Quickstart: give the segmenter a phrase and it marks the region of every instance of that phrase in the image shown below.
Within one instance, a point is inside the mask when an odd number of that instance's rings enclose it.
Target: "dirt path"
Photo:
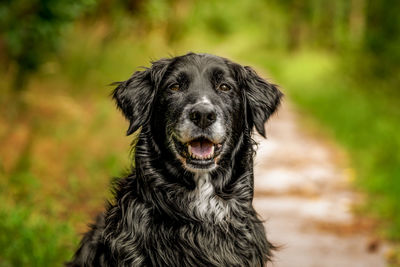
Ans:
[[[275,255],[275,262],[270,266],[283,267],[339,267],[369,267],[376,267],[385,266],[384,254],[385,248],[370,232],[368,223],[352,214],[351,208],[358,198],[355,193],[351,192],[348,185],[352,173],[336,160],[344,156],[338,150],[324,141],[304,131],[299,125],[299,121],[292,109],[286,104],[280,110],[277,115],[273,117],[267,126],[268,140],[257,139],[260,143],[256,157],[255,184],[256,190],[254,204],[258,212],[266,221],[265,225],[269,239],[275,244],[283,246]]]

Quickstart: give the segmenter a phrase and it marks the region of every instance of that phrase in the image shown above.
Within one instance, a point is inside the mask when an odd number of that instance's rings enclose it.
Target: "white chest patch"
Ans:
[[[220,222],[224,220],[227,216],[229,212],[229,207],[226,202],[215,195],[214,188],[210,180],[210,176],[207,174],[198,174],[196,177],[197,181],[197,185],[196,189],[192,192],[192,205],[193,211],[197,217],[208,220],[211,220],[215,222]]]

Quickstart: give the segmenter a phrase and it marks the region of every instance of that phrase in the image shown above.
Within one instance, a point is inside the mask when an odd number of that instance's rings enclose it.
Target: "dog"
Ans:
[[[151,67],[136,72],[127,80],[119,83],[112,96],[117,105],[129,122],[128,136],[140,130],[134,153],[134,167],[129,175],[118,180],[115,190],[115,199],[98,218],[96,222],[85,235],[69,266],[265,266],[271,259],[274,246],[267,240],[263,225],[252,205],[254,188],[253,183],[253,160],[256,144],[252,138],[253,128],[265,138],[264,124],[277,108],[283,95],[277,87],[261,78],[252,68],[240,65],[224,58],[208,54],[189,53],[183,56],[161,59],[152,63]]]

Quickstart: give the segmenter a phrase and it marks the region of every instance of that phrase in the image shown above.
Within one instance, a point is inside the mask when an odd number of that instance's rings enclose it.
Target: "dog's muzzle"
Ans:
[[[197,104],[185,110],[185,116],[180,121],[175,129],[176,134],[173,135],[173,139],[175,150],[178,155],[179,159],[183,162],[184,166],[190,170],[211,169],[215,167],[218,162],[223,146],[226,134],[225,128],[223,126],[221,119],[215,107],[209,104]]]

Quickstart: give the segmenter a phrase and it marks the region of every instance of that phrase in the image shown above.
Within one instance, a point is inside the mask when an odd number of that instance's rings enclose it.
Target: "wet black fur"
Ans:
[[[73,259],[67,266],[264,266],[271,258],[273,246],[267,241],[263,226],[252,206],[253,194],[253,168],[254,142],[251,137],[253,126],[261,135],[265,136],[264,124],[279,104],[282,94],[275,86],[262,79],[249,67],[244,67],[226,59],[210,55],[190,53],[184,56],[154,61],[151,67],[134,73],[129,80],[119,83],[112,96],[130,123],[127,134],[131,134],[141,128],[134,157],[135,167],[127,177],[119,180],[116,190],[115,200],[97,220],[90,231],[85,235]],[[221,98],[230,117],[226,125],[229,129],[228,151],[222,157],[216,168],[210,174],[215,193],[215,198],[229,208],[228,215],[220,222],[211,215],[199,216],[190,211],[191,193],[197,187],[193,173],[185,169],[168,148],[165,129],[175,109],[171,107],[171,94],[166,92],[168,78],[177,68],[184,69],[193,64],[214,64],[223,69],[232,80],[232,90]]]

